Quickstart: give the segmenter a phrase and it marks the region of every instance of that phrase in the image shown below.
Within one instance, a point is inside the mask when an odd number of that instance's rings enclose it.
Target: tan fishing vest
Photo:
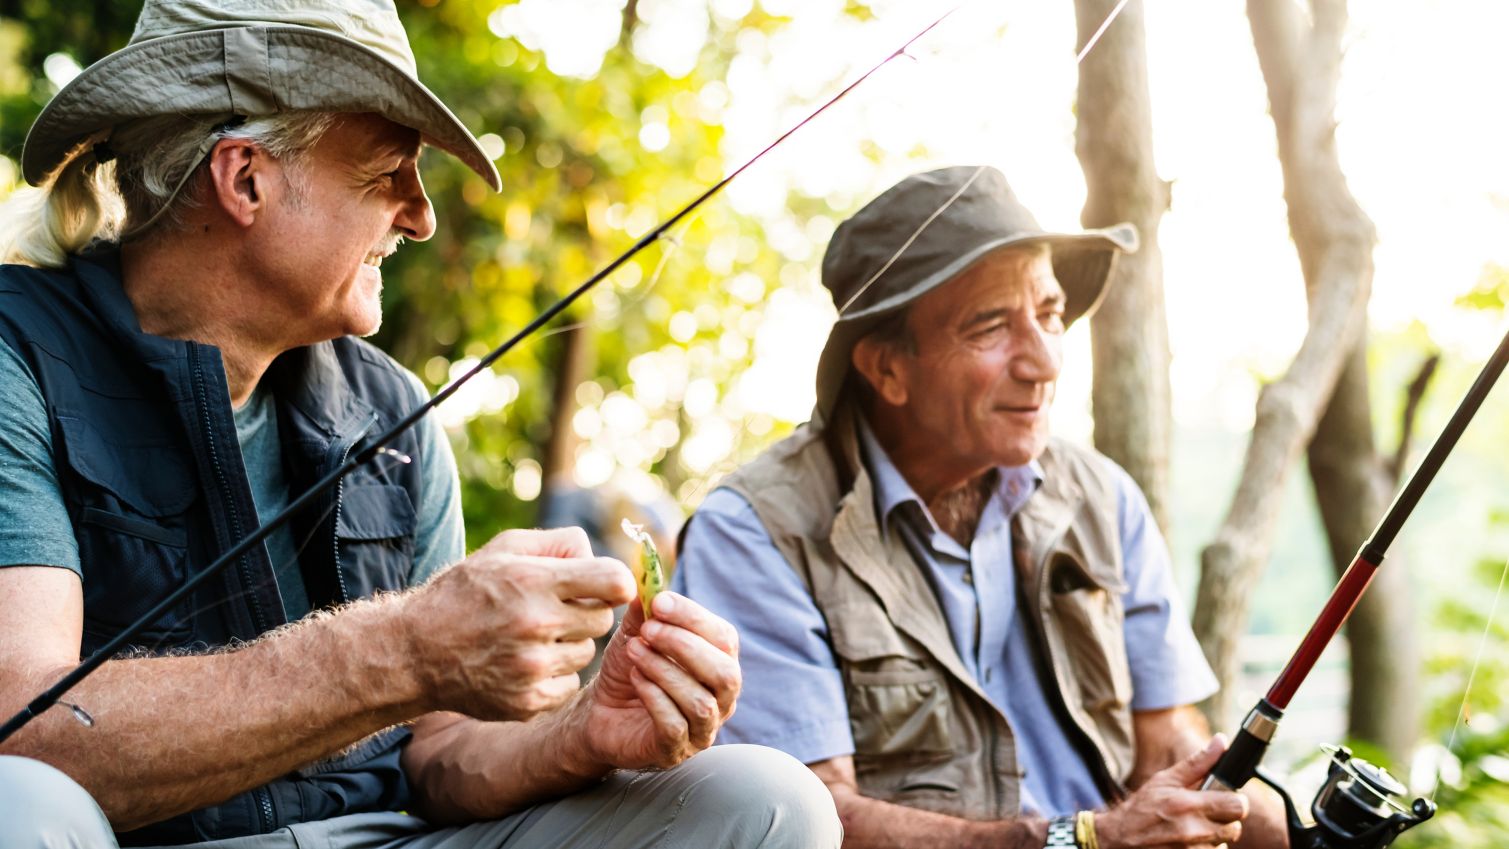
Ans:
[[[860,791],[869,797],[971,819],[998,819],[1018,814],[1021,778],[1012,729],[964,667],[930,585],[893,524],[889,536],[881,537],[871,481],[861,462],[852,419],[842,411],[831,430],[805,425],[721,483],[749,500],[777,547],[807,586],[824,617],[843,678],[856,751],[854,760]],[[1120,796],[1134,763],[1130,676],[1123,634],[1123,579],[1115,483],[1094,452],[1054,440],[1039,459],[1045,481],[1011,522],[1019,604],[1039,661],[1038,679],[1021,681],[1022,686],[1046,686],[1067,731],[1109,799]]]

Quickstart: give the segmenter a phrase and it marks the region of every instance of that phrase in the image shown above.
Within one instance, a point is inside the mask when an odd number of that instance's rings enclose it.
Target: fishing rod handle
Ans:
[[[1264,699],[1260,701],[1246,716],[1236,736],[1223,754],[1202,785],[1202,790],[1240,790],[1255,774],[1277,730],[1284,712]]]

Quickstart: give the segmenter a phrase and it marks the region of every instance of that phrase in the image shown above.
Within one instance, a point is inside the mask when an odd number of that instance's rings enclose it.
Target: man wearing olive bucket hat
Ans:
[[[1181,609],[1163,542],[1135,483],[1103,455],[1049,437],[1048,424],[1065,326],[1089,313],[1103,296],[1114,257],[1138,244],[1130,225],[1068,236],[1043,231],[993,168],[956,166],[909,177],[879,196],[836,229],[821,270],[839,313],[817,367],[817,405],[810,422],[723,481],[688,524],[673,586],[738,627],[746,685],[740,709],[718,740],[778,746],[811,766],[833,791],[850,845],[904,847],[1209,846],[1238,839],[1245,817],[1253,843],[1283,841],[1271,804],[1251,818],[1243,795],[1194,791],[1220,751],[1192,706],[1216,686]]]
[[[425,143],[456,156],[496,190],[499,176],[471,133],[418,80],[406,37],[390,0],[147,0],[130,44],[86,70],[53,99],[31,129],[22,158],[28,189],[0,209],[0,602],[0,713],[8,716],[310,484],[423,400],[418,380],[358,337],[378,327],[381,261],[404,239],[428,239],[436,225],[416,165]],[[830,795],[812,773],[787,755],[758,747],[706,751],[741,688],[733,628],[688,599],[664,592],[648,624],[635,606],[606,651],[599,676],[580,690],[577,675],[635,586],[623,563],[593,556],[581,530],[507,532],[464,559],[454,457],[437,425],[426,421],[391,445],[395,453],[350,474],[326,501],[146,630],[134,652],[108,662],[66,697],[77,708],[46,711],[0,749],[0,846],[200,845],[234,849],[285,847],[837,847],[841,834]]]

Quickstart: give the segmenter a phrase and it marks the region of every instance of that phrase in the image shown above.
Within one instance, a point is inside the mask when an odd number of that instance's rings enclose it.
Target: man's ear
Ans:
[[[246,139],[227,138],[219,140],[208,157],[209,184],[207,194],[209,205],[221,211],[240,227],[249,227],[267,206],[267,193],[270,183],[271,158],[258,146]]]
[[[851,365],[870,386],[880,400],[892,406],[903,406],[908,400],[907,380],[911,364],[908,355],[893,346],[865,337],[858,342],[851,353]]]

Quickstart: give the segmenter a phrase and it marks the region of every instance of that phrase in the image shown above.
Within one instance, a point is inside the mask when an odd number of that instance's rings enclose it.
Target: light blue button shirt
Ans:
[[[1023,810],[1051,817],[1105,804],[1091,773],[1056,718],[1035,671],[1027,636],[1016,614],[1010,519],[1034,493],[1042,477],[1038,465],[997,468],[996,484],[968,549],[945,533],[863,423],[860,432],[864,461],[873,481],[883,533],[894,521],[936,594],[961,661],[1013,728],[1023,769]],[[747,501],[729,489],[718,489],[705,500],[688,530],[671,585],[731,622],[740,632],[744,686],[737,712],[719,734],[718,743],[758,743],[781,749],[808,764],[855,752],[841,678],[824,619]],[[1126,578],[1124,629],[1134,688],[1133,710],[1153,710],[1197,702],[1215,692],[1217,685],[1190,628],[1172,578],[1167,549],[1144,498],[1130,476],[1107,460],[1117,481],[1119,526]]]

